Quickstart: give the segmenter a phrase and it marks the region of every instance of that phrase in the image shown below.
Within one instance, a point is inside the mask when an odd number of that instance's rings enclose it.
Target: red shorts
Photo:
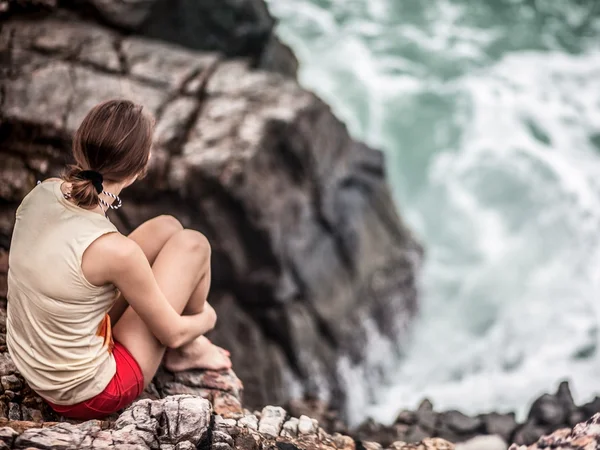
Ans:
[[[47,402],[55,412],[68,418],[82,420],[100,419],[118,411],[130,405],[142,393],[144,386],[144,379],[142,371],[134,358],[124,346],[115,341],[112,352],[116,363],[116,373],[104,390],[104,391],[92,398],[74,405],[57,405]]]

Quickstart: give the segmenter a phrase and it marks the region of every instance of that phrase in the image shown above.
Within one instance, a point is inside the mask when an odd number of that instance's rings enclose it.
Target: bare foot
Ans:
[[[172,372],[177,372],[192,369],[199,369],[222,370],[231,368],[231,362],[227,351],[215,345],[209,340],[203,336],[200,337],[183,347],[176,349],[169,349],[165,355],[164,364],[167,369]]]
[[[224,353],[225,355],[229,356],[232,354],[229,351],[221,347],[215,345],[218,349]],[[203,336],[200,338],[203,338],[210,341],[208,342],[212,342],[209,339]]]

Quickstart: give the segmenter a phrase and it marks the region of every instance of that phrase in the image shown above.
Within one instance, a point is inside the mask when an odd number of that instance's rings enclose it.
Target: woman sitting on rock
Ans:
[[[145,222],[128,236],[121,235],[107,217],[108,208],[117,209],[121,204],[119,193],[144,174],[150,157],[154,120],[137,105],[127,100],[112,100],[97,105],[85,117],[73,139],[73,154],[76,165],[69,167],[63,178],[54,178],[38,184],[25,198],[17,211],[9,258],[8,293],[7,346],[16,366],[28,383],[58,414],[77,419],[101,418],[130,405],[151,381],[163,358],[167,370],[178,371],[194,368],[225,369],[231,366],[227,351],[215,346],[203,335],[215,326],[216,312],[206,301],[210,283],[210,247],[205,237],[197,231],[184,229],[173,217],[161,216]]]

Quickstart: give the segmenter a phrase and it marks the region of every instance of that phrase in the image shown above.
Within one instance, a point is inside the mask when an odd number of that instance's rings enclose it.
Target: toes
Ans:
[[[225,369],[229,369],[232,367],[232,363],[229,357],[222,355],[222,365]]]

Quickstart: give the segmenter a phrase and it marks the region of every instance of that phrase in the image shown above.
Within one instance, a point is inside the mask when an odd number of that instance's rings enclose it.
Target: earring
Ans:
[[[117,206],[110,204],[109,204],[103,200],[104,199],[99,198],[99,202],[104,205],[107,209],[109,208],[114,210],[118,209],[122,206],[122,202],[119,196],[116,195],[106,191],[102,191],[103,194],[113,198],[117,202]]]

